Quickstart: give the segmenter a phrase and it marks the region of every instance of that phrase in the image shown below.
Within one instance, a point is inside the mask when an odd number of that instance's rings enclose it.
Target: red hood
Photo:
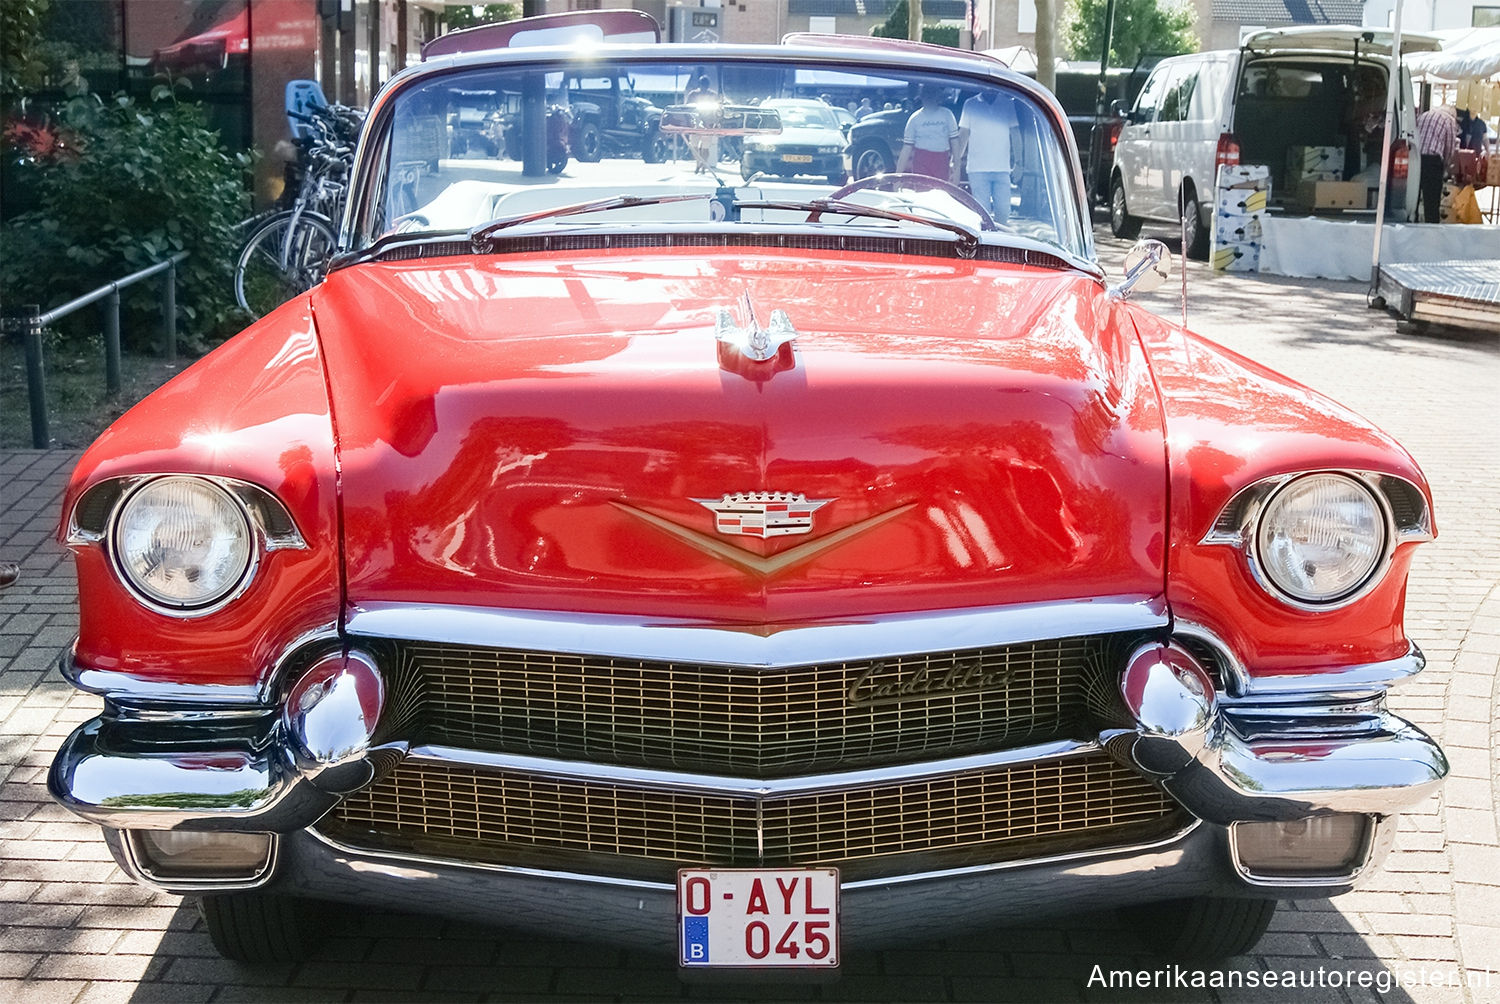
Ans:
[[[1100,596],[1155,597],[1164,590],[1165,482],[1161,419],[1141,350],[1095,282],[1078,274],[975,263],[833,253],[815,267],[765,251],[704,258],[698,250],[558,256],[456,258],[359,266],[334,273],[313,299],[328,362],[342,466],[349,599],[682,616],[755,623]],[[748,293],[761,323],[782,308],[798,331],[795,367],[758,383],[720,367],[713,319]],[[708,502],[739,492],[785,492],[820,501],[809,533],[764,539],[718,533]]]

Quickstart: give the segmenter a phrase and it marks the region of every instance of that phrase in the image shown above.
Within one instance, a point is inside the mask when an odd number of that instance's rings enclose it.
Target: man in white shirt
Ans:
[[[975,198],[990,214],[996,222],[1002,224],[1008,221],[1011,206],[1012,130],[1020,128],[1013,100],[996,89],[988,88],[964,103],[959,122],[960,147],[965,153],[970,188]]]

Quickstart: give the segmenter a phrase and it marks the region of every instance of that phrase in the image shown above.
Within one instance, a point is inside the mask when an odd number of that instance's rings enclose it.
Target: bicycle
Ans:
[[[234,279],[236,300],[242,309],[257,318],[321,281],[327,261],[336,248],[336,220],[341,213],[346,189],[345,181],[352,161],[352,146],[342,142],[353,130],[348,108],[311,109],[312,114],[295,116],[316,126],[308,138],[299,142],[299,166],[301,178],[290,206],[250,220],[253,225],[237,260]]]

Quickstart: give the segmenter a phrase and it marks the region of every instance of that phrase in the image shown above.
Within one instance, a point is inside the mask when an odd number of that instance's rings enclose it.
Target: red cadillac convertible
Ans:
[[[1390,847],[1397,813],[1435,792],[1448,768],[1433,740],[1386,709],[1386,692],[1424,666],[1401,624],[1410,559],[1434,531],[1428,485],[1404,449],[1345,408],[1130,303],[1131,287],[1161,278],[1164,248],[1144,245],[1115,287],[1098,264],[1067,120],[1048,92],[994,60],[932,47],[796,37],[781,46],[544,45],[438,56],[403,72],[375,100],[359,148],[338,252],[322,282],[265,317],[125,415],[86,453],[68,488],[60,533],[76,555],[82,625],[61,672],[105,705],[60,748],[49,779],[56,799],[102,828],[120,867],[148,886],[198,896],[214,944],[236,959],[286,959],[315,943],[320,902],[413,910],[673,952],[684,969],[834,969],[845,951],[1106,905],[1137,912],[1166,952],[1207,957],[1248,951],[1282,899],[1339,895],[1370,874]],[[826,177],[743,178],[734,151],[782,131],[778,103],[822,95],[912,108],[914,169],[834,187]],[[546,173],[546,115],[590,78],[652,100],[673,161],[620,157]],[[453,147],[454,120],[481,95],[518,123],[524,159]]]

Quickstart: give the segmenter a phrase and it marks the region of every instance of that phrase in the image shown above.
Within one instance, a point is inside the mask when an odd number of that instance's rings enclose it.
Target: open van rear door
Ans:
[[[1274,52],[1334,52],[1347,55],[1356,51],[1356,43],[1361,54],[1390,55],[1394,40],[1392,31],[1348,25],[1304,25],[1261,30],[1247,36],[1242,43],[1243,48],[1258,55]],[[1440,49],[1443,41],[1435,35],[1403,32],[1401,38],[1401,51],[1403,55]]]

